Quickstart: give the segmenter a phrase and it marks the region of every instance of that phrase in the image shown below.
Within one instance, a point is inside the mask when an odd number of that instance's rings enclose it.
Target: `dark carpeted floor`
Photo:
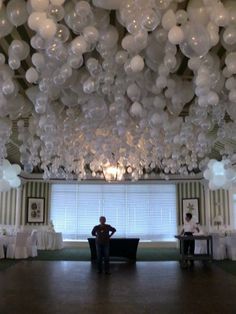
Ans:
[[[69,247],[61,250],[49,251],[39,250],[37,257],[31,260],[46,261],[90,261],[90,252],[89,248],[79,248]],[[179,257],[179,253],[178,249],[172,248],[138,248],[137,255],[137,262],[146,261],[178,261]],[[214,261],[214,264],[219,267],[223,270],[233,275],[236,275],[236,261],[223,260],[225,261]],[[2,259],[4,260],[0,260],[0,271],[4,270],[18,262],[17,260]]]

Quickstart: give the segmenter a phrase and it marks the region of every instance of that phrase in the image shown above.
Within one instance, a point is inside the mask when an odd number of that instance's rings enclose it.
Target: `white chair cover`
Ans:
[[[7,258],[19,259],[24,258],[28,258],[27,245],[27,240],[29,236],[28,233],[17,233],[16,238],[16,242],[13,244],[9,244],[7,247]]]
[[[232,260],[236,261],[236,234],[232,234],[228,236],[226,242],[227,240],[227,257]]]
[[[213,247],[213,259],[216,260],[222,260],[226,258],[226,245],[225,236],[221,236],[220,234],[216,233],[212,233]]]
[[[36,257],[38,255],[37,248],[37,230],[33,230],[29,238],[28,239],[27,244],[27,248],[28,256],[31,257]]]
[[[2,240],[0,238],[0,259],[6,258],[5,257],[4,248],[4,244]]]

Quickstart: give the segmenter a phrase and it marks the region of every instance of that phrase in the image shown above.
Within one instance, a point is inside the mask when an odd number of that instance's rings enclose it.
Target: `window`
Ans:
[[[52,184],[51,195],[51,216],[56,230],[62,232],[64,239],[85,239],[91,235],[91,231],[94,225],[98,224],[98,218],[102,215],[106,216],[107,222],[117,229],[116,237],[138,237],[144,240],[173,240],[173,235],[177,232],[176,209],[176,188],[174,184]]]

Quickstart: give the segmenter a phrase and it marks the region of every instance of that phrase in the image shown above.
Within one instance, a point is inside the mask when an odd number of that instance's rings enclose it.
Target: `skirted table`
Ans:
[[[110,256],[113,257],[120,257],[128,259],[132,261],[136,261],[136,257],[137,249],[139,241],[139,238],[111,238],[110,241]],[[91,259],[92,261],[96,259],[96,251],[95,238],[88,238],[91,254]]]
[[[37,248],[40,250],[58,250],[63,248],[63,244],[62,233],[54,232],[41,231],[37,231]]]

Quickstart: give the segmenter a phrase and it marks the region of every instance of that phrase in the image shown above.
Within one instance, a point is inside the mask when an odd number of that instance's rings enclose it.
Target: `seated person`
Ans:
[[[181,232],[181,235],[189,236],[193,236],[193,235],[196,231],[199,232],[199,228],[197,226],[192,220],[192,214],[190,213],[186,213],[184,226]],[[190,240],[185,240],[183,241],[183,245],[184,255],[194,255],[194,251],[195,245],[194,239]],[[191,260],[191,265],[193,265],[193,260]]]

